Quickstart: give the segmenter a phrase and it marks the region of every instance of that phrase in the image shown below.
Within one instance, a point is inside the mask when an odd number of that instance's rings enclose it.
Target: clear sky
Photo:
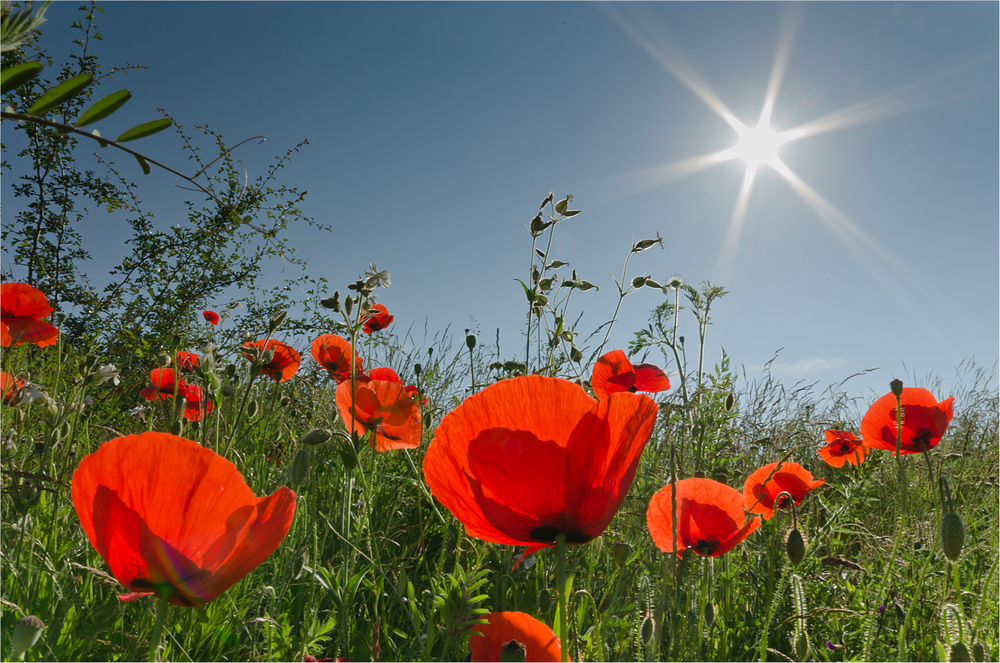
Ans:
[[[413,323],[420,344],[425,320],[430,330],[475,328],[491,343],[499,327],[505,359],[521,349],[526,300],[515,278],[526,279],[531,241],[526,227],[547,192],[572,193],[580,215],[560,225],[553,254],[602,289],[573,295],[584,333],[611,317],[616,299],[614,283],[633,239],[662,235],[665,243],[632,259],[629,275],[682,276],[689,284],[709,280],[731,291],[715,308],[706,358],[717,362],[722,347],[751,379],[782,348],[772,370],[787,386],[802,379],[825,387],[863,369],[879,369],[847,386],[863,399],[887,392],[890,379],[939,375],[948,385],[963,358],[991,367],[1000,346],[998,3],[426,3],[114,2],[98,18],[104,40],[94,48],[105,67],[130,63],[148,66],[106,85],[130,87],[134,98],[113,120],[116,127],[155,118],[161,106],[185,126],[207,123],[231,142],[265,134],[267,143],[240,148],[252,176],[303,138],[310,142],[285,171],[281,180],[309,191],[302,210],[336,229],[332,236],[295,228],[290,234],[310,272],[344,289],[372,262],[392,272],[392,287],[380,295],[402,331]],[[770,127],[785,134],[779,162],[761,166],[747,188],[745,160],[710,160],[736,143],[738,128],[756,126],[767,100],[771,101]],[[143,178],[135,168],[141,197],[163,225],[182,213],[187,194],[161,171]],[[624,347],[664,295],[648,289],[626,299],[610,347]],[[57,54],[68,40],[77,2],[51,6],[42,42]],[[120,221],[94,213],[91,277],[115,256],[104,249]],[[184,165],[176,137],[161,134],[141,146],[170,164]],[[681,333],[697,337],[692,318]],[[277,261],[269,277],[283,278]]]

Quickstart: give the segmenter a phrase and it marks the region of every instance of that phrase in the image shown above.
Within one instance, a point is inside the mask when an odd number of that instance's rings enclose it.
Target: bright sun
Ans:
[[[761,167],[767,166],[783,174],[788,170],[780,157],[779,150],[785,144],[801,136],[803,132],[793,131],[779,132],[770,126],[771,104],[766,102],[756,126],[747,126],[731,115],[725,118],[737,135],[737,144],[713,156],[715,161],[723,161],[738,159],[745,163],[745,171],[743,185],[744,192],[748,194],[756,174]]]

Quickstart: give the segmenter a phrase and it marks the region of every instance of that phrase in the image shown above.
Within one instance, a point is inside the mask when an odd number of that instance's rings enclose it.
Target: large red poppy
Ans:
[[[274,353],[273,358],[261,367],[259,375],[266,375],[278,382],[283,382],[294,376],[299,368],[301,360],[299,353],[292,347],[273,339],[264,339],[256,341],[245,343],[243,347],[258,347],[261,358],[267,350],[273,349]],[[253,361],[255,357],[245,352],[244,353],[248,360]]]
[[[657,404],[644,394],[617,393],[600,402],[592,398],[579,386],[567,380],[531,375],[500,381],[471,396],[443,418],[426,453],[423,465],[425,479],[435,497],[464,524],[469,535],[496,543],[530,546],[525,554],[555,544],[557,535],[565,535],[568,543],[585,543],[602,534],[623,502],[633,480],[640,455],[650,435],[657,413]]]
[[[331,334],[325,334],[316,338],[311,345],[311,353],[316,362],[329,373],[330,377],[339,383],[351,378],[351,359],[353,356],[355,376],[361,375],[363,370],[362,358],[354,353],[349,341],[339,336]]]
[[[214,311],[210,310],[205,310],[202,314],[207,323],[214,325],[218,325],[221,319],[218,313]]]
[[[759,517],[746,518],[743,496],[739,491],[714,480],[699,478],[689,478],[664,487],[651,498],[647,511],[647,526],[657,547],[663,552],[680,554],[683,550],[690,549],[702,556],[719,556],[729,551],[745,539],[761,525]],[[674,490],[676,489],[677,541],[674,537]]]
[[[5,347],[27,343],[33,343],[41,348],[55,344],[59,333],[57,328],[42,320],[53,312],[44,294],[28,284],[7,282],[0,284],[0,346]]]
[[[631,392],[660,392],[670,388],[669,380],[661,369],[651,364],[631,364],[623,350],[615,350],[600,357],[595,364],[592,372],[591,385],[597,398],[603,400],[613,393],[626,391]]]
[[[140,395],[147,400],[163,400],[169,398],[173,398],[175,394],[182,393],[186,385],[181,379],[178,384],[177,376],[174,369],[166,368],[156,368],[151,371],[150,375],[153,386],[140,390]]]
[[[416,404],[400,383],[390,381],[361,379],[355,382],[352,414],[352,394],[350,381],[345,381],[338,386],[336,393],[337,406],[341,416],[348,428],[360,436],[373,432],[370,443],[379,453],[395,449],[415,448],[420,445],[421,427],[420,413]]]
[[[380,380],[394,382],[398,384],[403,385],[401,378],[393,369],[385,367],[373,368],[365,377],[370,380]],[[415,385],[405,385],[404,389],[419,406],[427,405],[428,399],[422,396]]]
[[[825,480],[814,480],[810,472],[796,463],[785,462],[783,463],[772,463],[758,469],[749,476],[744,484],[743,495],[746,509],[752,513],[759,513],[766,521],[772,517],[776,508],[790,508],[791,504],[786,496],[778,496],[783,492],[789,493],[797,506],[811,490],[825,484]]]
[[[469,640],[470,660],[474,662],[501,662],[501,647],[512,640],[516,641],[524,645],[526,649],[525,661],[549,662],[561,660],[561,650],[560,641],[552,630],[546,624],[523,612],[492,612],[483,616],[489,623],[473,625],[472,630],[483,635],[472,635]]]
[[[200,357],[195,353],[184,351],[177,351],[176,356],[176,364],[178,369],[183,372],[193,372],[195,368],[199,365]]]
[[[903,388],[900,399],[903,412],[900,454],[920,453],[936,446],[945,432],[953,415],[954,396],[939,402],[930,391],[922,388]],[[895,394],[889,393],[877,400],[868,410],[861,422],[861,436],[866,446],[895,452],[897,439],[897,406]]]
[[[13,404],[20,391],[24,386],[24,381],[12,375],[5,372],[0,372],[0,393],[2,393],[2,402],[7,405]]]
[[[206,415],[211,413],[214,408],[214,403],[208,398],[204,391],[200,386],[192,384],[186,384],[181,382],[183,393],[178,395],[183,395],[185,399],[185,405],[182,417],[190,421],[200,421],[204,419]]]
[[[363,329],[364,333],[369,334],[387,328],[393,321],[393,316],[389,314],[384,304],[375,304],[369,309],[370,314],[363,324]]]
[[[149,432],[113,439],[82,460],[72,479],[72,499],[83,529],[116,578],[132,592],[119,597],[127,602],[147,595],[168,596],[171,604],[194,607],[213,600],[263,562],[280,544],[288,532],[295,510],[296,498],[294,492],[283,486],[270,496],[256,498],[233,463],[197,443],[165,433]]]
[[[839,430],[826,430],[825,435],[826,445],[817,451],[818,455],[829,465],[836,468],[844,467],[845,462],[856,466],[865,460],[865,445],[852,432]]]

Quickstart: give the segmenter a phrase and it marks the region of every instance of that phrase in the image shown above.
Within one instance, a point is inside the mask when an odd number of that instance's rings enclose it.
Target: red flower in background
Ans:
[[[364,321],[363,328],[364,333],[369,334],[387,328],[393,321],[393,316],[389,314],[385,305],[379,304],[374,304],[369,310],[371,315]]]
[[[680,554],[683,550],[690,549],[702,556],[719,556],[729,551],[745,539],[760,526],[761,520],[757,516],[747,520],[744,510],[744,498],[740,492],[724,484],[709,479],[691,478],[679,481],[660,490],[652,498],[647,509],[647,526],[657,547],[663,552]],[[674,507],[674,491],[676,489],[677,537],[675,542],[672,514]]]
[[[7,347],[30,343],[43,347],[55,344],[59,333],[57,328],[42,320],[53,312],[44,294],[28,284],[7,282],[0,284],[0,346]]]
[[[256,498],[233,463],[193,441],[162,433],[149,432],[113,439],[82,460],[72,479],[72,501],[89,541],[107,563],[113,575],[132,592],[118,597],[126,602],[149,595],[168,596],[171,603],[182,606],[197,606],[210,602],[263,562],[284,540],[292,521],[296,502],[295,493],[283,486],[270,496]]]
[[[221,319],[218,313],[214,311],[210,310],[205,310],[202,314],[207,323],[214,325],[218,325]]]
[[[4,404],[9,405],[13,404],[25,382],[14,376],[5,372],[0,372],[0,393],[2,393],[2,400]]]
[[[183,395],[185,399],[185,406],[182,416],[189,421],[202,421],[206,415],[212,412],[214,408],[214,403],[208,399],[203,390],[199,385],[180,383],[183,391],[177,395]]]
[[[604,401],[611,393],[624,392],[659,392],[670,388],[669,380],[661,369],[651,364],[631,364],[623,350],[615,350],[600,357],[595,364],[592,372],[591,385],[597,398]]]
[[[614,394],[604,401],[593,400],[581,387],[567,380],[533,375],[503,380],[471,396],[443,418],[425,455],[422,471],[433,495],[463,523],[470,536],[497,543],[528,546],[527,554],[555,544],[557,535],[565,535],[568,543],[586,543],[604,532],[623,502],[634,477],[641,452],[652,431],[657,412],[656,402],[646,396],[628,393]]]
[[[183,372],[192,372],[199,364],[200,357],[195,353],[184,351],[178,351],[176,354],[176,364],[178,369]]]
[[[348,429],[361,436],[372,430],[373,437],[370,443],[377,451],[382,452],[394,449],[414,448],[420,445],[421,425],[419,409],[400,383],[381,380],[358,380],[355,385],[352,399],[351,383],[347,380],[339,385],[336,392],[337,407]],[[352,415],[352,402],[354,410]]]
[[[489,623],[473,625],[472,630],[483,635],[469,638],[470,660],[474,662],[501,662],[501,647],[512,639],[526,646],[526,661],[548,662],[561,660],[561,643],[552,630],[546,624],[523,612],[492,612],[483,616]]]
[[[316,362],[329,373],[330,377],[334,379],[338,384],[350,378],[351,374],[351,360],[353,356],[355,368],[355,375],[360,376],[363,370],[362,358],[354,353],[349,341],[339,336],[331,334],[325,334],[316,338],[311,345],[311,353]]]
[[[814,480],[810,472],[796,463],[787,462],[785,463],[772,463],[758,469],[749,476],[744,484],[743,493],[746,510],[752,513],[759,513],[766,521],[772,517],[776,508],[790,508],[791,504],[786,496],[778,496],[783,492],[790,494],[796,507],[811,490],[825,484],[825,480]]]
[[[175,393],[183,393],[183,389],[185,385],[182,380],[178,386],[174,369],[166,368],[156,368],[151,371],[150,375],[153,386],[140,390],[140,395],[147,400],[162,400],[175,397]]]
[[[826,446],[819,449],[817,453],[828,465],[838,468],[843,467],[845,462],[857,465],[865,460],[865,445],[851,431],[827,430],[825,436]]]
[[[937,445],[947,428],[953,415],[954,396],[939,402],[930,391],[922,388],[903,388],[900,402],[903,412],[900,454],[918,453],[932,448]],[[889,393],[877,400],[863,417],[861,425],[861,436],[866,446],[895,452],[897,439],[897,406],[895,394]]]
[[[299,353],[292,347],[273,339],[261,340],[245,343],[242,347],[255,347],[259,349],[261,358],[267,350],[274,348],[273,358],[262,366],[259,374],[269,376],[277,382],[283,382],[291,378],[298,370],[301,361]],[[245,351],[243,352],[248,360],[253,361],[254,357]]]
[[[402,380],[394,370],[390,368],[375,368],[370,371],[366,377],[370,380],[378,380],[394,382],[401,385],[403,384]],[[428,400],[426,397],[421,397],[420,393],[415,385],[405,385],[403,389],[421,406],[427,405]]]

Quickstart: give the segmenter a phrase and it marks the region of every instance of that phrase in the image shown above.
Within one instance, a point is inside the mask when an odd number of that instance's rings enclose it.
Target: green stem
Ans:
[[[557,550],[557,575],[560,625],[561,651],[561,662],[566,663],[568,659],[569,640],[568,635],[568,598],[566,590],[566,565],[565,554],[566,536],[562,534],[556,536]]]
[[[168,605],[168,601],[170,592],[168,590],[158,601],[156,611],[155,621],[150,641],[150,651],[147,660],[151,662],[156,661],[162,635]]]

